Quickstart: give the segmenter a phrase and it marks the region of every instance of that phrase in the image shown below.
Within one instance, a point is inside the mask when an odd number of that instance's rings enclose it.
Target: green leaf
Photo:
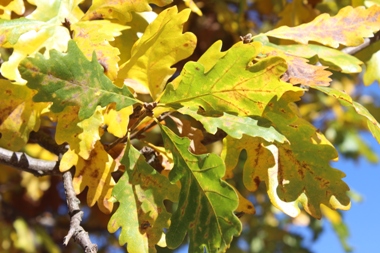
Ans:
[[[277,194],[282,201],[289,202],[295,202],[296,207],[298,202],[303,205],[306,211],[316,218],[321,218],[320,203],[334,209],[338,208],[346,210],[350,208],[350,200],[347,194],[349,187],[341,180],[346,174],[330,166],[331,161],[336,160],[338,156],[337,152],[331,143],[311,124],[298,116],[297,109],[294,103],[289,101],[295,101],[293,94],[289,94],[267,110],[265,116],[273,122],[275,128],[277,129],[288,138],[290,144],[286,143],[281,145],[276,145],[279,150],[271,150],[275,159],[277,168],[273,167],[277,172],[271,175],[278,181]]]
[[[184,67],[181,73],[180,82],[176,90],[171,83],[168,85],[160,101],[166,105],[176,107],[179,103],[183,106],[201,106],[207,112],[215,111],[222,112],[233,113],[244,116],[249,115],[261,115],[263,111],[271,99],[275,97],[280,98],[287,90],[302,90],[279,80],[279,79],[286,69],[286,63],[281,57],[268,57],[255,64],[251,64],[252,59],[259,53],[261,44],[257,42],[246,44],[240,43],[235,44],[223,57],[221,57],[211,69],[205,74],[205,68],[202,64],[195,62],[188,62]]]
[[[343,91],[328,87],[311,87],[325,93],[326,94],[330,96],[332,96],[336,98],[340,101],[342,105],[346,106],[353,107],[358,114],[361,115],[366,118],[368,128],[376,140],[380,143],[380,126],[379,122],[375,119],[365,107],[357,102],[353,101],[351,97]]]
[[[264,139],[269,142],[273,142],[276,141],[282,143],[286,141],[286,137],[281,134],[275,129],[271,126],[263,126],[259,125],[259,120],[248,117],[241,117],[226,113],[219,117],[218,116],[212,117],[214,116],[203,115],[196,112],[198,111],[187,107],[182,107],[177,111],[183,114],[186,114],[192,117],[202,123],[208,133],[215,134],[218,128],[222,130],[232,137],[238,139],[242,138],[243,134],[254,137],[260,137]]]
[[[154,170],[151,166],[147,164],[144,157],[128,142],[124,155],[121,162],[126,168],[125,172],[113,189],[112,195],[120,204],[118,208],[111,218],[108,225],[108,229],[111,233],[115,233],[121,226],[121,232],[119,238],[120,245],[127,243],[127,250],[131,253],[149,253],[156,252],[155,246],[160,240],[163,235],[163,229],[169,227],[169,220],[171,215],[167,212],[163,201],[167,199],[173,202],[177,202],[179,189],[176,184],[171,184],[167,178]]]
[[[222,160],[216,154],[194,155],[188,151],[190,140],[186,138],[180,138],[165,126],[161,126],[162,134],[167,149],[173,153],[174,167],[169,175],[171,182],[181,181],[181,188],[178,207],[172,217],[171,225],[167,234],[167,244],[169,248],[177,248],[182,242],[187,232],[190,238],[189,247],[189,252],[199,253],[208,252],[224,252],[229,247],[233,236],[238,236],[242,228],[239,219],[235,216],[233,212],[238,206],[238,199],[237,195],[231,186],[221,179],[224,176],[225,168]]]
[[[91,62],[87,60],[74,41],[69,41],[67,54],[63,54],[55,50],[50,51],[50,58],[46,59],[38,53],[35,58],[27,58],[21,63],[19,68],[22,77],[28,81],[27,86],[32,89],[36,89],[38,92],[33,99],[37,102],[53,102],[51,110],[56,113],[61,112],[66,106],[75,105],[80,107],[78,116],[80,120],[88,118],[93,114],[98,105],[105,106],[115,101],[117,110],[134,104],[138,102],[129,91],[127,87],[119,88],[112,83],[103,73],[103,69],[97,61],[95,53]]]

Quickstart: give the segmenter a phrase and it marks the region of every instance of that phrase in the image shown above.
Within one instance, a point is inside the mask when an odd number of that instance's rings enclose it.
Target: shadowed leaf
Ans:
[[[121,162],[125,167],[126,171],[115,186],[112,195],[116,202],[120,202],[120,206],[112,216],[108,224],[108,229],[111,233],[115,233],[121,227],[121,232],[119,238],[120,245],[127,243],[128,252],[135,253],[152,253],[156,252],[155,246],[160,240],[163,235],[163,229],[169,227],[170,213],[167,212],[163,201],[167,199],[176,203],[179,190],[177,186],[170,183],[168,179],[154,170],[151,166],[147,164],[144,157],[128,142],[124,156]]]
[[[174,167],[169,174],[169,178],[173,183],[179,180],[181,185],[178,208],[173,215],[171,225],[167,234],[167,244],[169,248],[176,248],[182,243],[187,232],[190,239],[189,248],[189,252],[202,253],[206,250],[208,252],[225,252],[231,243],[233,236],[239,235],[241,228],[241,224],[237,217],[233,213],[238,206],[238,198],[233,188],[226,183],[222,178],[225,172],[225,168],[222,160],[216,154],[194,155],[188,151],[190,140],[186,138],[181,138],[177,136],[170,130],[166,127],[161,125],[162,134],[166,148],[173,153]]]

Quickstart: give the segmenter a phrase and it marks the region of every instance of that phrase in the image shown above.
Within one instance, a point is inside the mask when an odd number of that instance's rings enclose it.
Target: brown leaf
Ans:
[[[309,86],[329,86],[331,80],[329,77],[332,73],[324,69],[328,67],[322,66],[317,66],[309,64],[308,60],[299,57],[289,56],[286,60],[288,64],[288,68],[282,77],[281,80],[289,82],[293,84],[299,84]]]

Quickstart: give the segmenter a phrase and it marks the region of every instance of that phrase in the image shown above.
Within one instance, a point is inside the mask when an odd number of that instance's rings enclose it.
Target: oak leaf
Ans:
[[[147,12],[152,10],[150,4],[154,4],[158,6],[164,6],[171,3],[173,0],[139,0],[135,1],[123,0],[119,1],[107,0],[94,0],[91,6],[83,18],[83,20],[108,19],[117,19],[124,23],[131,21],[133,12]]]
[[[94,113],[98,105],[105,106],[111,103],[116,103],[116,110],[132,105],[138,102],[133,96],[127,87],[118,88],[104,75],[103,70],[97,61],[96,55],[94,54],[91,62],[87,60],[74,41],[70,41],[68,47],[68,52],[63,54],[55,50],[50,51],[50,58],[46,59],[42,55],[38,54],[33,58],[28,58],[23,61],[19,68],[23,78],[28,81],[27,86],[32,89],[36,89],[38,92],[33,99],[38,102],[52,102],[51,111],[55,113],[61,112],[67,106],[76,106],[80,107],[78,115],[80,120],[88,118]]]
[[[213,154],[193,155],[188,149],[190,145],[190,140],[186,138],[181,138],[174,134],[171,130],[164,126],[160,125],[166,149],[170,150],[173,155],[174,166],[169,175],[169,179],[173,183],[181,181],[181,188],[179,199],[178,208],[173,214],[170,227],[166,237],[167,244],[169,248],[177,248],[182,242],[187,232],[189,236],[189,252],[204,252],[204,250],[209,252],[224,251],[229,247],[233,236],[237,236],[241,230],[241,224],[237,217],[233,213],[238,206],[238,198],[233,188],[220,178],[224,176],[225,168],[223,162],[217,155]]]
[[[156,171],[146,162],[144,157],[128,142],[121,164],[125,165],[125,171],[123,175],[116,184],[112,192],[113,200],[120,203],[119,207],[109,220],[108,229],[111,233],[115,233],[121,227],[121,232],[119,238],[119,242],[122,246],[127,242],[127,251],[133,253],[141,253],[156,252],[155,246],[164,235],[163,230],[169,227],[169,220],[171,215],[166,210],[164,203],[165,199],[175,202],[177,202],[179,188],[175,185],[170,183],[168,179]]]
[[[36,93],[26,87],[13,84],[8,80],[0,79],[0,95],[1,99],[0,108],[0,146],[13,151],[19,151],[28,142],[30,131],[38,131],[40,125],[41,119],[40,117],[43,112],[49,105],[48,103],[37,103],[32,101],[32,98]]]
[[[196,106],[200,106],[208,113],[214,111],[239,114],[239,116],[256,115],[260,116],[271,99],[275,97],[280,98],[287,90],[301,90],[289,84],[280,81],[279,78],[286,70],[286,61],[279,57],[269,57],[262,60],[255,64],[251,64],[252,59],[257,56],[260,51],[261,43],[255,42],[248,44],[244,44],[240,42],[231,47],[224,56],[220,58],[210,70],[205,73],[205,68],[201,63],[193,62],[188,62],[184,67],[181,73],[180,82],[177,88],[169,83],[160,101],[162,103],[168,106],[178,107],[179,105],[192,107]]]
[[[195,48],[196,44],[196,36],[190,32],[182,33],[183,25],[187,21],[191,11],[187,9],[179,13],[176,7],[172,7],[167,9],[160,13],[156,19],[147,27],[143,35],[134,45],[131,52],[131,58],[121,67],[118,78],[122,80],[129,78],[137,81],[148,88],[153,99],[155,99],[160,95],[164,88],[168,79],[175,73],[176,69],[171,67],[176,63],[190,56]]]
[[[309,41],[314,41],[334,48],[338,48],[340,44],[347,46],[358,46],[364,42],[364,38],[373,37],[374,33],[380,30],[380,6],[374,5],[367,9],[362,6],[355,8],[348,6],[340,10],[337,15],[332,17],[328,14],[322,14],[317,17],[311,22],[292,28],[284,26],[272,30],[266,33],[266,35],[283,39],[293,40],[303,44],[308,44]]]
[[[120,53],[118,48],[111,46],[109,42],[114,40],[115,37],[121,35],[121,31],[128,27],[113,23],[107,20],[96,20],[94,21],[83,21],[75,23],[71,25],[71,29],[73,32],[73,39],[77,44],[80,49],[89,61],[92,59],[93,52],[95,52],[99,63],[103,66],[105,74],[112,80],[116,79],[119,68],[118,63],[120,59],[118,56]]]
[[[60,163],[60,171],[63,172],[69,170],[73,166],[75,166],[75,174],[73,178],[73,186],[76,194],[81,193],[88,186],[87,199],[87,204],[91,207],[96,203],[101,211],[105,213],[110,213],[113,208],[113,204],[110,200],[112,190],[115,185],[115,182],[111,175],[117,168],[115,162],[109,154],[104,150],[103,146],[100,142],[96,142],[94,148],[91,152],[88,161],[82,158],[73,150],[69,149],[63,156]]]

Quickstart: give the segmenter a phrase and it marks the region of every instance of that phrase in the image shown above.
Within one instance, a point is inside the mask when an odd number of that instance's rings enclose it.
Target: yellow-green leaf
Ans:
[[[175,73],[176,69],[171,67],[176,63],[190,56],[195,48],[196,44],[196,39],[195,35],[189,32],[182,34],[183,24],[187,21],[191,11],[188,9],[178,13],[176,6],[162,11],[152,23],[148,25],[143,35],[133,46],[130,59],[120,70],[118,78],[122,80],[129,78],[137,81],[149,89],[151,96],[155,99],[160,95],[165,86],[168,79]]]
[[[314,41],[334,48],[338,48],[340,44],[347,46],[357,46],[363,43],[365,38],[372,37],[374,33],[380,30],[380,7],[375,5],[374,5],[367,9],[366,10],[363,6],[355,8],[348,6],[340,10],[337,15],[332,17],[328,14],[322,14],[317,17],[311,22],[292,28],[285,26],[267,32],[266,35],[283,39],[293,40],[303,44],[308,44],[309,41]]]
[[[217,62],[206,74],[205,68],[202,64],[195,62],[188,62],[184,67],[181,73],[180,82],[177,88],[169,83],[160,101],[160,102],[169,106],[178,107],[179,105],[192,107],[196,106],[200,106],[208,113],[214,111],[238,114],[239,116],[256,115],[260,116],[270,101],[274,98],[280,98],[287,90],[299,91],[301,89],[280,81],[280,76],[284,74],[287,66],[285,60],[279,57],[268,57],[255,64],[251,64],[252,59],[260,52],[261,43],[255,42],[248,44],[244,44],[240,42],[236,44],[222,57]]]
[[[13,52],[7,61],[2,64],[0,70],[3,76],[20,84],[25,84],[25,80],[21,78],[18,68],[21,61],[28,56],[32,56],[42,49],[45,49],[45,57],[52,48],[60,52],[67,51],[67,43],[70,39],[70,31],[61,25],[66,19],[72,23],[77,22],[79,18],[83,15],[79,9],[78,5],[80,1],[56,0],[49,1],[37,0],[33,2],[37,7],[34,11],[25,18],[0,21],[0,45],[9,48],[13,48]]]
[[[119,238],[120,245],[127,243],[127,250],[131,253],[152,253],[156,252],[155,246],[164,235],[163,230],[169,227],[169,220],[171,215],[166,210],[164,203],[165,198],[173,202],[177,202],[179,189],[175,184],[171,184],[167,178],[156,171],[146,162],[144,157],[128,142],[124,155],[121,162],[125,167],[126,171],[115,186],[112,195],[115,201],[120,202],[119,207],[110,219],[108,225],[108,229],[111,233],[115,233],[121,227],[121,232]]]
[[[30,131],[36,131],[39,129],[41,120],[40,116],[43,110],[48,107],[49,103],[36,103],[31,100],[34,95],[36,93],[25,86],[14,85],[8,80],[0,79],[0,95],[1,99],[0,108],[0,146],[13,151],[19,151],[28,142]]]
[[[95,144],[100,138],[99,128],[103,123],[104,119],[101,110],[98,108],[95,112],[90,118],[80,121],[78,117],[79,108],[76,106],[70,106],[65,108],[62,112],[58,114],[57,121],[57,126],[56,130],[55,139],[58,144],[67,143],[69,144],[71,149],[84,159],[88,159],[92,150],[93,150]]]

